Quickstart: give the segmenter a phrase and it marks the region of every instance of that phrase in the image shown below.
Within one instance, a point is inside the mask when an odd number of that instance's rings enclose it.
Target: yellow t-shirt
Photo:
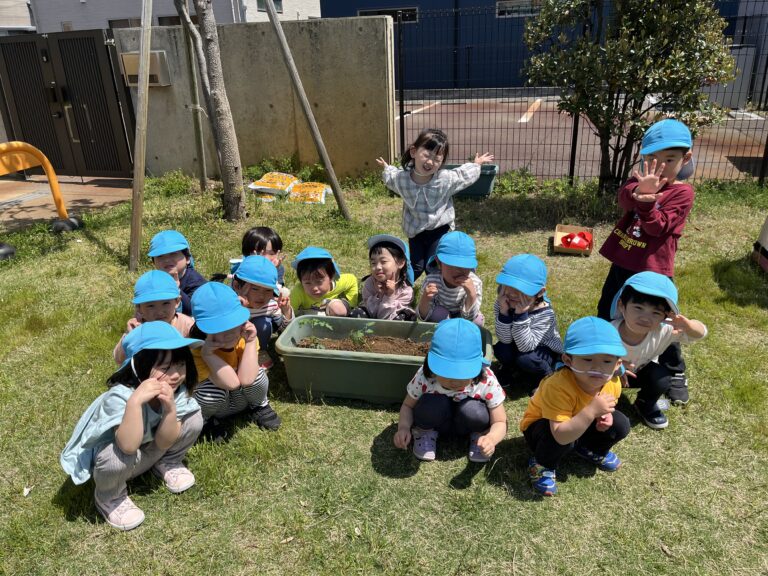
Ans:
[[[219,349],[215,350],[214,354],[223,360],[235,370],[239,367],[246,344],[244,338],[241,338],[233,349]],[[202,347],[192,349],[192,354],[198,374],[198,381],[201,382],[209,378],[210,370],[207,364],[202,357]]]
[[[536,392],[529,402],[520,424],[520,429],[523,433],[530,425],[542,418],[557,422],[564,422],[570,420],[591,402],[594,397],[584,392],[577,384],[572,371],[566,367],[559,370],[541,382]],[[606,383],[600,391],[604,394],[611,394],[618,400],[621,394],[622,388],[619,378],[615,376]]]
[[[291,304],[297,316],[312,311],[325,310],[325,307],[330,300],[337,299],[346,299],[353,308],[358,305],[358,284],[357,279],[353,274],[347,273],[343,273],[334,283],[331,290],[320,298],[316,299],[305,293],[300,281],[291,292],[290,297]]]

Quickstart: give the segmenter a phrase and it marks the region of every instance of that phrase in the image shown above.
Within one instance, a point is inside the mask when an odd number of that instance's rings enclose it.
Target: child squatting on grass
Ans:
[[[671,280],[665,276],[654,272],[641,272],[630,277],[616,295],[611,308],[612,324],[617,328],[627,352],[623,362],[627,372],[621,378],[625,386],[640,388],[634,405],[644,423],[652,429],[665,429],[669,423],[666,415],[658,408],[657,403],[662,394],[668,393],[674,374],[665,366],[658,363],[658,357],[673,343],[692,343],[705,337],[707,333],[706,325],[697,320],[689,319],[680,314],[678,306],[678,292]]]
[[[363,278],[362,298],[359,306],[351,311],[350,316],[364,318],[373,318],[391,320],[416,320],[416,313],[412,307],[414,293],[413,288],[414,277],[409,257],[409,249],[403,241],[395,236],[381,234],[368,238],[369,258],[371,274]]]
[[[434,255],[437,244],[442,236],[455,228],[455,213],[452,196],[475,183],[480,177],[482,164],[493,161],[494,156],[488,153],[476,155],[473,161],[451,170],[441,168],[448,157],[449,145],[446,134],[438,129],[426,129],[420,133],[416,140],[402,156],[400,169],[389,165],[381,156],[375,160],[383,170],[382,178],[386,187],[403,199],[403,230],[408,238],[415,280],[425,271],[429,258]]]
[[[236,270],[232,282],[232,286],[250,313],[250,321],[256,327],[259,344],[259,367],[267,369],[273,367],[273,362],[267,351],[272,334],[281,331],[293,317],[293,310],[290,304],[289,297],[282,295],[278,284],[278,272],[273,262],[263,256],[254,255],[245,257]]]
[[[329,252],[323,248],[308,246],[298,254],[292,263],[298,277],[299,282],[291,292],[290,301],[296,316],[309,315],[348,316],[351,309],[357,305],[358,299],[358,285],[356,277],[352,274],[342,274]]]
[[[443,236],[438,245],[436,255],[431,258],[429,264],[431,270],[427,275],[423,283],[418,306],[419,319],[431,322],[439,322],[447,318],[461,317],[482,326],[485,318],[480,311],[482,300],[482,280],[473,272],[477,265],[475,244],[471,237],[462,232],[454,231]]]
[[[622,389],[617,373],[626,352],[616,328],[606,321],[595,317],[586,317],[573,322],[566,332],[562,360],[565,366],[541,382],[528,404],[520,424],[525,440],[534,453],[528,464],[530,479],[534,490],[540,495],[551,496],[557,493],[556,470],[562,458],[571,451],[607,472],[613,472],[620,467],[621,461],[611,448],[630,433],[629,419],[615,408]]]
[[[249,320],[250,313],[242,304],[232,288],[217,282],[210,282],[198,289],[192,299],[193,314],[196,323],[190,334],[204,340],[203,347],[192,351],[200,381],[195,393],[195,398],[200,406],[206,423],[205,435],[215,441],[225,438],[227,433],[223,419],[245,412],[250,420],[263,429],[278,430],[281,420],[268,403],[268,371],[259,367],[258,360],[259,345],[255,326]]]
[[[181,312],[187,315],[191,315],[191,304],[190,300],[197,288],[206,283],[206,279],[194,269],[194,261],[191,255],[189,243],[182,234],[174,230],[166,230],[155,235],[151,241],[148,256],[152,259],[155,269],[167,272],[177,281],[181,292]]]
[[[168,490],[179,494],[194,485],[195,477],[182,463],[185,454],[197,439],[203,425],[200,408],[191,396],[197,381],[197,374],[190,348],[202,346],[201,340],[184,338],[168,322],[156,321],[142,324],[130,332],[124,339],[125,359],[120,369],[107,380],[109,390],[98,397],[82,415],[60,457],[61,466],[78,486],[93,477],[96,509],[112,527],[122,530],[132,530],[144,521],[144,513],[128,498],[126,481],[151,469],[154,474],[163,479]]]
[[[546,295],[547,267],[541,259],[531,254],[520,254],[507,260],[496,279],[499,286],[497,299],[494,304],[495,328],[498,341],[494,346],[494,356],[502,364],[503,372],[502,385],[513,383],[519,385],[530,395],[542,379],[552,373],[563,351],[563,346],[557,327],[556,316]]]
[[[135,306],[135,314],[127,323],[126,332],[117,344],[113,352],[113,357],[118,365],[122,365],[126,358],[126,354],[123,344],[125,336],[144,322],[163,321],[172,325],[183,337],[187,337],[194,323],[193,318],[177,311],[181,302],[180,289],[175,279],[168,273],[158,270],[153,270],[145,273],[137,281],[134,288],[134,297],[132,302]]]
[[[436,458],[436,443],[438,436],[469,436],[469,460],[473,462],[487,462],[493,454],[496,446],[506,435],[507,419],[503,404],[505,394],[483,356],[482,336],[479,327],[463,318],[444,320],[437,327],[425,362],[407,386],[407,394],[401,407],[397,431],[394,437],[395,447],[406,449],[413,438],[413,453],[419,460],[432,461]]]
[[[640,153],[643,157],[641,173],[635,170],[632,177],[618,191],[618,203],[625,212],[600,249],[600,253],[612,263],[603,287],[598,307],[598,317],[611,321],[611,305],[615,295],[628,278],[638,272],[651,271],[672,278],[674,274],[674,261],[678,244],[694,201],[694,188],[689,184],[677,181],[692,175],[693,169],[691,133],[685,124],[673,119],[666,119],[652,125],[643,136]],[[673,373],[668,395],[673,404],[684,405],[689,401],[688,384],[685,374],[685,364],[679,344],[674,343],[659,357],[659,363]]]

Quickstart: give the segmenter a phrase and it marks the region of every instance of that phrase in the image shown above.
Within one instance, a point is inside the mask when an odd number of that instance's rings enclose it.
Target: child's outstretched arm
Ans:
[[[558,443],[562,445],[566,445],[574,442],[583,435],[595,419],[599,418],[607,413],[612,413],[615,409],[617,401],[615,397],[609,394],[598,393],[589,404],[569,420],[564,422],[557,422],[550,420],[550,428],[553,436]]]
[[[380,167],[384,169],[388,167],[389,165],[384,159],[383,157],[378,157],[376,160],[376,162]]]
[[[683,334],[691,340],[697,340],[703,338],[707,333],[707,328],[702,322],[693,319],[689,319],[682,315],[673,315],[669,320],[665,321],[672,326],[674,335],[679,335]]]
[[[489,457],[495,452],[496,445],[506,436],[507,430],[507,417],[506,412],[502,403],[489,410],[490,420],[490,426],[489,431],[478,439],[477,444],[484,456]]]
[[[413,408],[416,404],[416,400],[407,394],[401,406],[398,424],[398,429],[393,439],[395,446],[401,449],[407,449],[411,439],[411,428],[413,424]]]

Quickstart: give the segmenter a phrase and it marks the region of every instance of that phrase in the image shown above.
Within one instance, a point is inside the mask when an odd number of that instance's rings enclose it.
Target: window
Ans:
[[[120,28],[137,28],[141,27],[141,18],[130,18],[126,19],[108,20],[109,28],[113,29]]]
[[[371,16],[384,15],[392,17],[393,21],[397,23],[398,11],[402,12],[402,19],[403,23],[413,23],[418,22],[418,8],[394,8],[390,9],[375,9],[365,10],[367,9],[358,10],[358,16]]]
[[[282,14],[283,12],[283,0],[273,0],[276,12]],[[257,0],[257,10],[261,12],[266,12],[265,0]]]
[[[178,15],[173,16],[168,16],[158,17],[158,26],[182,26],[181,19]],[[198,19],[197,15],[190,15],[191,20],[193,24],[198,25]]]
[[[528,17],[535,16],[540,12],[541,6],[543,0],[500,0],[496,2],[497,13],[497,17],[501,18],[514,17]]]

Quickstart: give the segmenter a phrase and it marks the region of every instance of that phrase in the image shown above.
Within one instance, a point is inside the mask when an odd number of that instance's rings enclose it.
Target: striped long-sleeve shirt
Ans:
[[[548,305],[542,308],[516,315],[511,309],[509,315],[501,314],[498,302],[494,302],[495,327],[496,335],[500,342],[507,344],[513,343],[520,353],[530,352],[543,345],[558,355],[563,352],[563,344],[557,329],[557,322],[553,309]]]
[[[455,169],[441,169],[425,185],[419,185],[411,179],[411,171],[391,166],[385,168],[382,175],[384,183],[390,190],[402,198],[404,203],[402,225],[405,233],[409,239],[426,230],[431,230],[447,224],[454,230],[455,212],[452,197],[456,193],[470,186],[479,179],[481,172],[481,165],[473,163],[467,163]]]
[[[439,270],[437,272],[429,273],[426,277],[422,285],[422,293],[430,282],[438,285],[438,292],[435,296],[432,301],[426,318],[420,318],[424,320],[430,317],[435,306],[440,305],[447,309],[451,314],[451,316],[459,316],[468,320],[473,320],[479,314],[482,302],[482,280],[472,271],[469,275],[475,287],[477,297],[473,305],[467,310],[465,310],[466,291],[462,286],[450,287],[446,285]]]

